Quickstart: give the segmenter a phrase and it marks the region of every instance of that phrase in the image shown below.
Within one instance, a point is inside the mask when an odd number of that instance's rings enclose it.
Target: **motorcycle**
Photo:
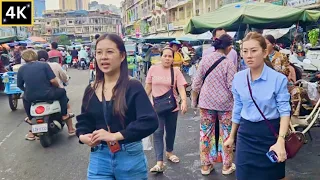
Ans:
[[[78,59],[76,58],[75,57],[72,61],[72,67],[77,68],[78,68]]]
[[[85,58],[81,58],[79,64],[78,69],[82,68],[82,70],[86,69],[86,59]]]
[[[31,116],[33,117],[31,121],[32,123],[32,133],[40,138],[40,143],[44,148],[48,147],[52,144],[52,140],[53,136],[61,131],[62,131],[63,127],[64,127],[65,123],[62,119],[61,109],[59,101],[36,101],[32,103],[30,111]]]

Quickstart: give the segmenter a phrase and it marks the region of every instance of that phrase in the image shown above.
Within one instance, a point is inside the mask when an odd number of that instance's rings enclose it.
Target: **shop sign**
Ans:
[[[287,6],[296,7],[306,6],[308,5],[315,4],[316,2],[316,0],[287,0]]]

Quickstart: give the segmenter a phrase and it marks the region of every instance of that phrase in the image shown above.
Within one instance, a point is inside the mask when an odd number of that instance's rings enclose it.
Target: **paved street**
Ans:
[[[76,137],[68,138],[66,128],[63,133],[57,135],[52,146],[45,149],[41,147],[39,141],[30,142],[23,139],[28,130],[28,125],[23,122],[25,115],[21,100],[17,111],[11,113],[6,95],[0,93],[0,180],[85,180],[88,160],[88,156],[90,151],[87,146],[78,144],[78,140]],[[176,180],[201,180],[199,179],[233,180],[236,178],[232,175],[228,177],[221,175],[221,165],[217,165],[216,172],[207,177],[203,177],[200,173],[200,165],[198,149],[199,143],[199,117],[193,118],[193,113],[191,109],[187,115],[179,117],[178,127],[175,148],[175,152],[182,161],[178,164],[167,163],[167,168],[164,174],[154,175],[150,175],[148,179],[155,180],[165,180],[169,179]],[[305,145],[297,157],[293,160],[288,161],[287,166],[287,173],[291,180],[317,180],[320,176],[320,128],[312,130],[314,140]],[[68,93],[74,113],[79,114],[83,92],[88,82],[88,71],[69,70],[71,81],[68,87]],[[152,167],[155,163],[153,151],[146,151],[149,162],[149,167]]]

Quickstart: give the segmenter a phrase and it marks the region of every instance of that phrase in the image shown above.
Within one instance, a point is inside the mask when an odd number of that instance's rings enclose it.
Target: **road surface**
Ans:
[[[57,135],[52,146],[44,150],[38,141],[31,142],[23,139],[27,132],[29,127],[23,120],[26,116],[23,109],[21,100],[17,111],[12,112],[9,107],[7,98],[5,94],[0,93],[0,180],[86,180],[86,172],[90,150],[87,146],[78,144],[77,137],[68,137],[65,127],[64,132]],[[199,149],[198,151],[199,137],[199,117],[193,117],[193,111],[189,110],[188,114],[179,117],[176,141],[175,146],[175,152],[180,158],[181,162],[178,164],[166,163],[167,167],[164,174],[154,175],[150,174],[148,179],[155,180],[200,180],[205,179],[228,180],[235,180],[235,175],[225,176],[221,176],[221,165],[217,165],[216,171],[207,177],[203,177],[200,172]],[[312,131],[314,140],[305,145],[297,157],[293,160],[288,161],[287,166],[287,170],[290,180],[315,180],[320,179],[320,132],[319,128]],[[79,114],[82,97],[85,88],[88,82],[88,71],[70,69],[69,73],[71,80],[70,84],[67,88],[68,94],[72,108],[75,114]],[[149,168],[153,166],[155,162],[153,151],[146,151],[149,163]]]

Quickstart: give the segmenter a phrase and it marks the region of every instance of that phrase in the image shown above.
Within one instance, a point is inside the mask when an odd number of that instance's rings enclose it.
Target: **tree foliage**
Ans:
[[[60,35],[58,38],[58,44],[61,45],[70,45],[71,44],[69,39],[67,35]]]

